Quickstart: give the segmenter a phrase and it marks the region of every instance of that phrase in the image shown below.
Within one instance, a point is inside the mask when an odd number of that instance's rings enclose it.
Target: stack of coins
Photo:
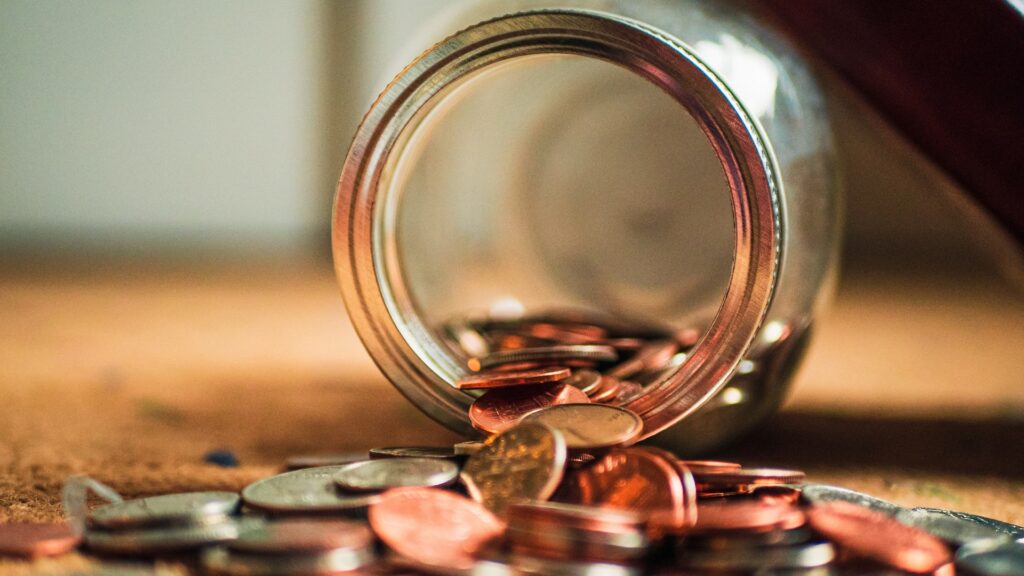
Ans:
[[[100,553],[130,555],[159,554],[196,549],[237,538],[240,527],[233,516],[239,507],[240,497],[234,492],[194,492],[192,493],[172,494],[107,504],[92,511],[89,515],[84,541],[89,549]]]
[[[289,574],[330,574],[350,572],[368,567],[376,560],[374,536],[365,524],[339,520],[315,519],[292,519],[272,522],[260,522],[241,532],[238,538],[219,547],[207,549],[202,556],[202,566],[207,572],[226,575]]]

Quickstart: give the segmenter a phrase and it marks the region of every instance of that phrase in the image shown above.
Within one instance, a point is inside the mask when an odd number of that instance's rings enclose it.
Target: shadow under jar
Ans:
[[[737,437],[779,406],[807,343],[814,318],[829,291],[837,249],[838,197],[830,133],[820,92],[799,57],[771,31],[746,14],[707,2],[515,2],[516,13],[502,16],[510,2],[473,4],[448,18],[452,31],[481,20],[435,45],[404,69],[372,106],[356,134],[343,169],[334,210],[333,235],[335,265],[350,316],[375,362],[410,401],[436,420],[461,433],[475,435],[466,412],[476,395],[456,389],[455,381],[477,369],[487,353],[560,345],[612,346],[617,351],[615,363],[580,359],[569,366],[611,371],[652,346],[662,345],[661,354],[618,375],[630,392],[603,399],[626,407],[643,417],[645,438],[691,455]]]

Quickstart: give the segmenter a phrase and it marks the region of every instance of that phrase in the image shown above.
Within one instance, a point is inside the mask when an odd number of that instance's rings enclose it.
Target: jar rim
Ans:
[[[607,13],[569,9],[522,12],[492,19],[462,30],[429,49],[398,74],[375,101],[358,128],[342,170],[333,211],[332,229],[335,269],[350,318],[369,353],[387,378],[416,406],[449,428],[467,435],[477,434],[468,421],[467,408],[474,398],[452,386],[455,376],[468,370],[429,336],[429,329],[417,320],[404,286],[392,281],[386,269],[395,257],[387,252],[384,223],[388,217],[386,198],[395,163],[412,131],[447,94],[446,89],[486,68],[514,59],[540,54],[567,54],[601,59],[627,68],[657,85],[688,110],[704,132],[722,165],[730,193],[735,236],[734,255],[729,283],[716,317],[681,365],[624,406],[644,418],[644,438],[657,433],[697,410],[724,385],[748,350],[770,306],[778,274],[782,247],[781,187],[776,177],[774,156],[756,121],[749,115],[727,84],[681,41],[639,22]]]

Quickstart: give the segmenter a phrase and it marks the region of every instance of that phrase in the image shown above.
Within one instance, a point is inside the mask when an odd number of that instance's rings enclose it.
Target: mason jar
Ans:
[[[336,269],[348,312],[367,350],[388,379],[416,406],[445,426],[468,436],[478,435],[466,414],[475,394],[457,389],[455,382],[475,369],[473,346],[453,346],[451,325],[514,324],[541,317],[602,318],[590,324],[653,327],[680,340],[680,349],[620,403],[644,419],[644,438],[686,454],[706,451],[748,430],[779,406],[803,354],[835,273],[840,199],[831,135],[822,94],[800,55],[760,18],[731,4],[693,0],[538,0],[465,4],[443,22],[448,34],[406,66],[373,103],[356,133],[342,171],[333,214],[333,249]]]

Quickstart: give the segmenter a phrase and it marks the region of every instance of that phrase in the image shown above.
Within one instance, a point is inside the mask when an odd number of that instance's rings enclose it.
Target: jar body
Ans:
[[[671,428],[662,417],[654,441],[691,454],[718,445],[749,428],[779,405],[805,348],[813,320],[830,288],[837,246],[839,194],[824,103],[815,82],[792,49],[754,19],[727,6],[691,1],[527,1],[473,3],[448,16],[448,32],[513,10],[582,9],[599,20],[608,14],[637,29],[641,51],[660,42],[683,47],[698,69],[716,80],[742,117],[758,150],[723,177],[722,150],[701,114],[706,104],[687,97],[689,86],[681,82],[652,86],[659,77],[654,65],[636,65],[633,71],[601,60],[612,52],[583,47],[570,56],[560,56],[558,40],[528,55],[505,58],[457,81],[395,139],[385,154],[396,159],[382,169],[388,185],[373,184],[390,197],[371,210],[358,195],[366,149],[354,145],[342,177],[335,217],[335,257],[343,288],[357,265],[351,221],[362,216],[377,221],[376,242],[367,250],[377,269],[372,278],[391,294],[376,311],[368,311],[364,292],[345,290],[349,311],[392,316],[400,342],[421,357],[440,354],[439,329],[448,319],[476,314],[506,317],[553,309],[587,310],[636,322],[699,330],[735,312],[722,297],[737,283],[737,267],[745,263],[736,217],[742,211],[730,194],[747,161],[772,186],[772,238],[775,261],[755,269],[772,294],[748,334],[731,332],[733,359],[699,395],[694,393]],[[355,324],[386,373],[420,407],[437,418],[432,395],[408,392],[438,385],[416,375],[424,370],[387,369],[385,344],[369,336],[372,320]],[[449,385],[464,363],[457,353],[424,364]],[[469,428],[450,416],[438,419],[463,432]],[[373,110],[362,130],[374,123]]]

